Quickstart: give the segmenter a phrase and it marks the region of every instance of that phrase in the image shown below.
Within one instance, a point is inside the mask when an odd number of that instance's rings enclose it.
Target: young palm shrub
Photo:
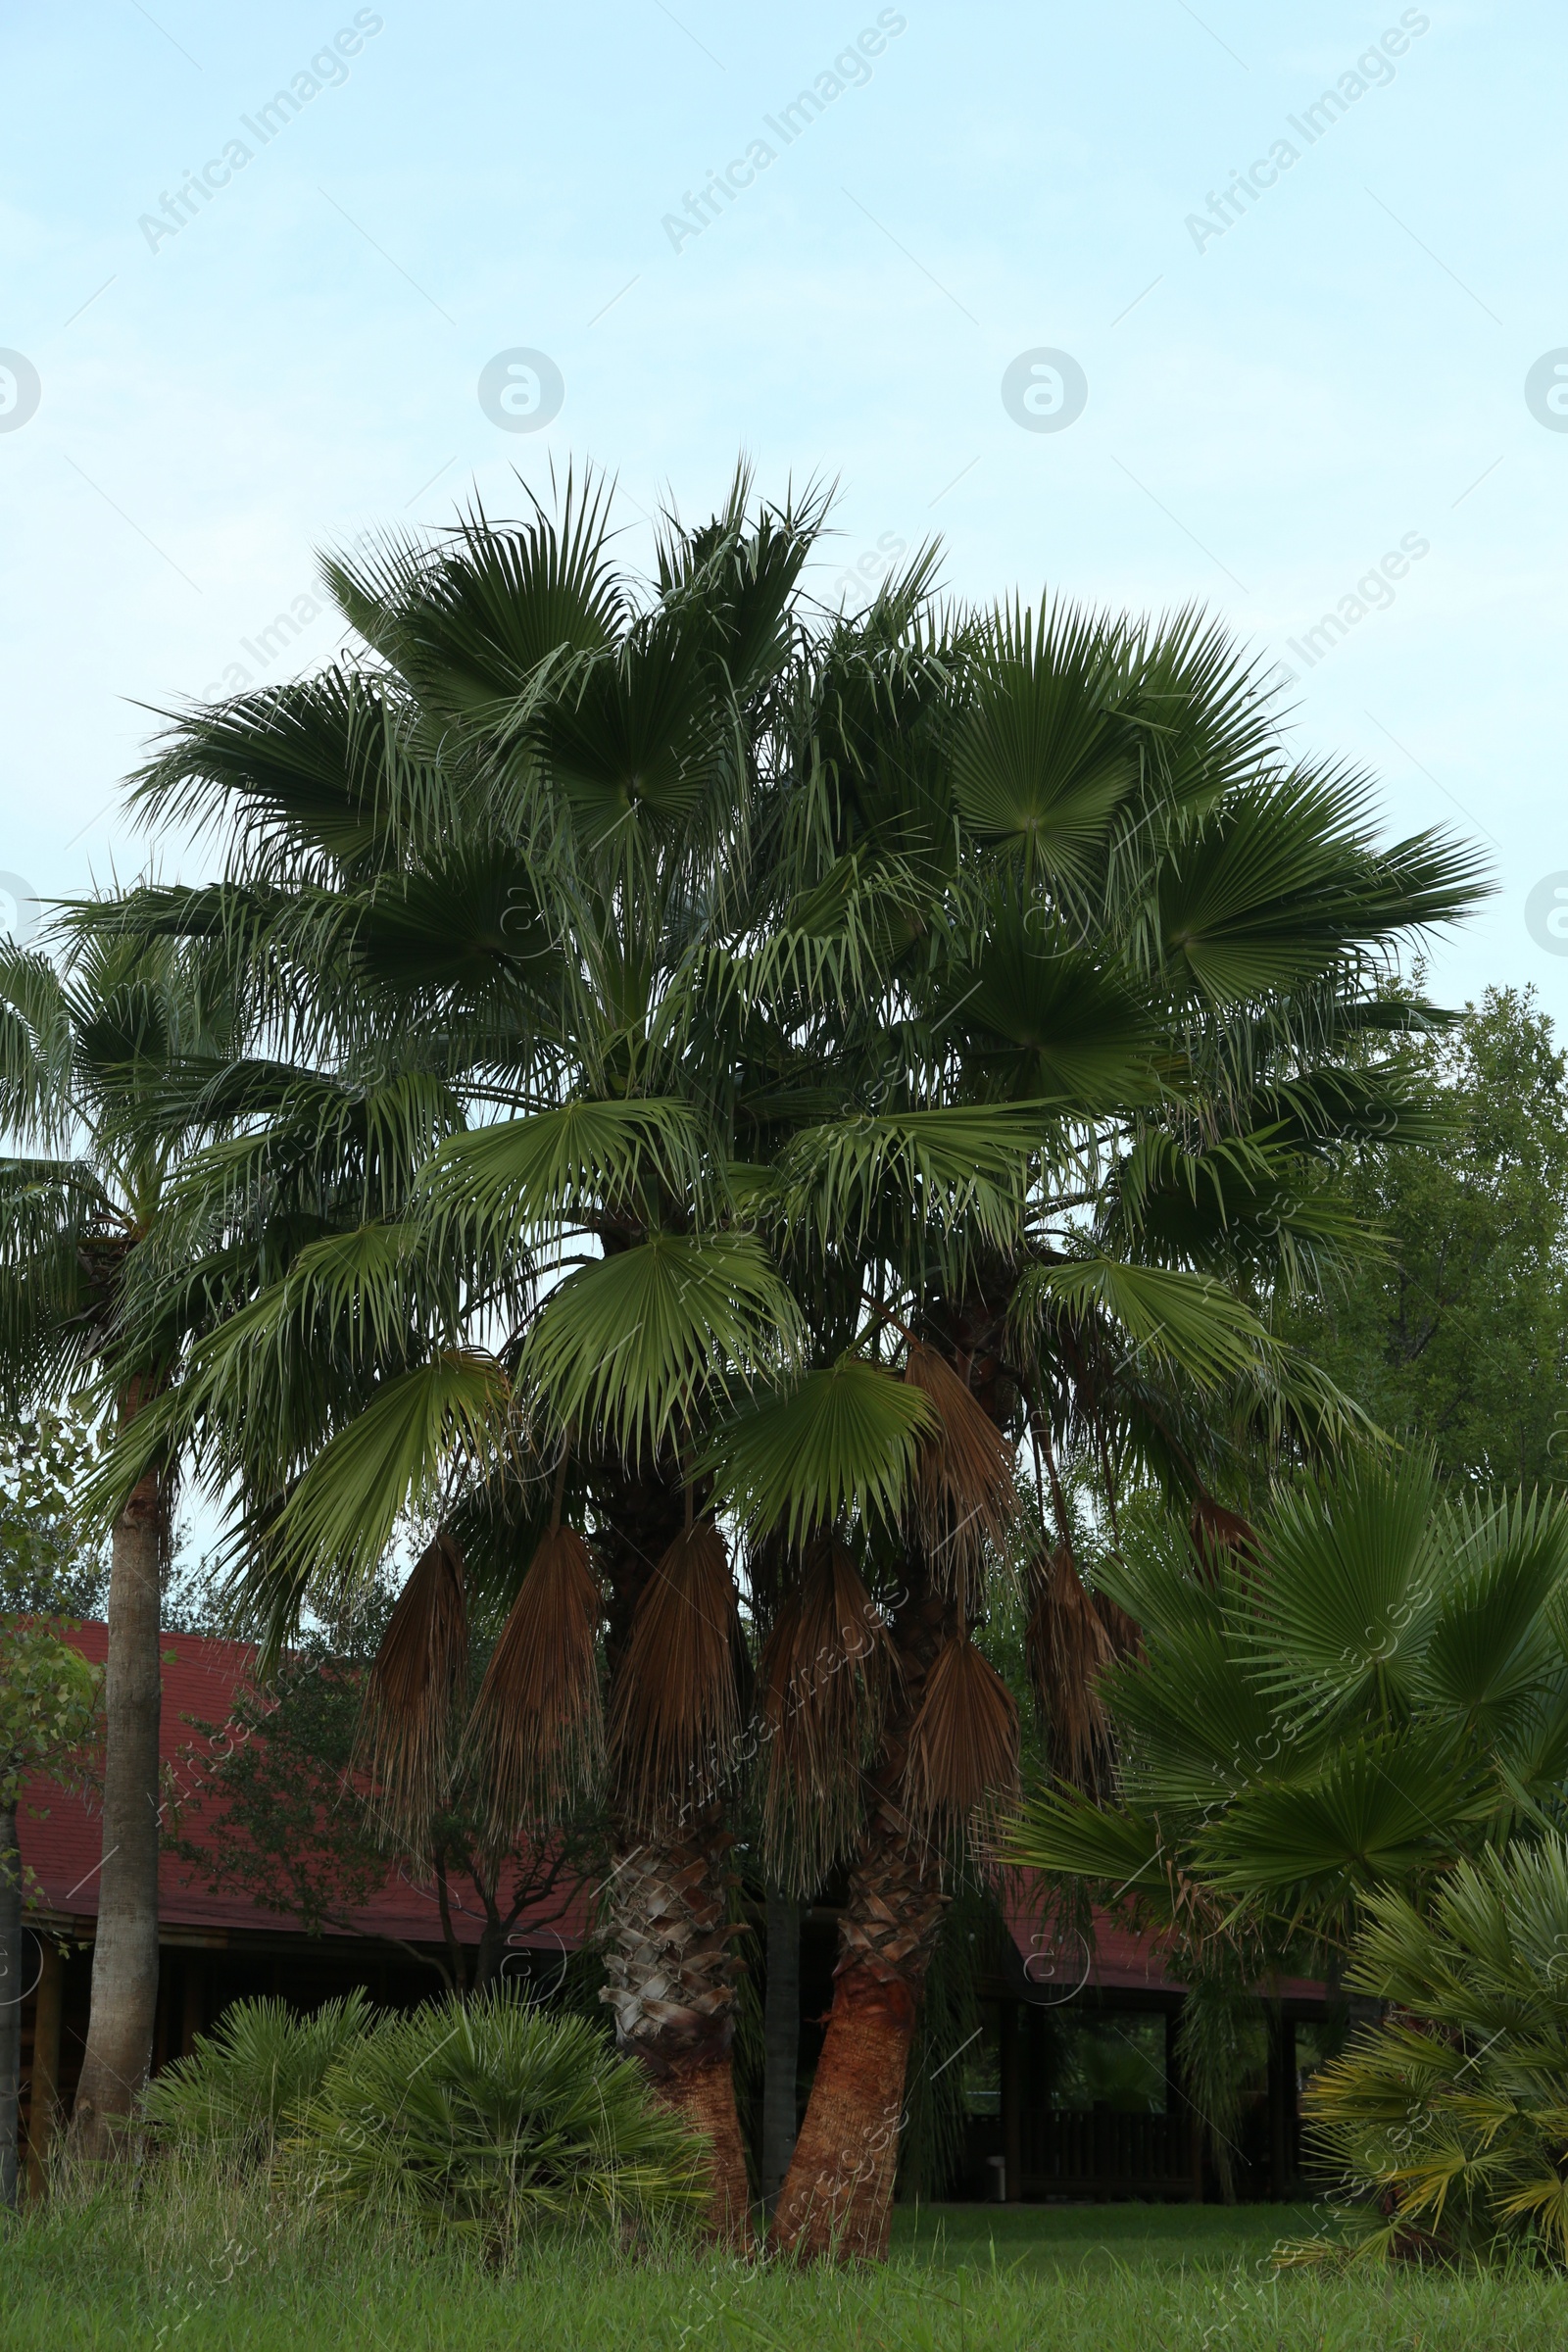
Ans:
[[[1348,1947],[1365,1897],[1390,1886],[1416,1890],[1460,1858],[1528,1829],[1556,1798],[1568,1750],[1568,1656],[1560,1605],[1568,1583],[1568,1511],[1559,1501],[1443,1501],[1429,1462],[1412,1456],[1391,1464],[1367,1457],[1331,1480],[1286,1492],[1258,1523],[1247,1549],[1220,1554],[1185,1537],[1154,1535],[1101,1565],[1102,1581],[1143,1629],[1143,1651],[1110,1667],[1101,1685],[1119,1740],[1116,1801],[1099,1804],[1064,1787],[1033,1796],[1011,1840],[1019,1859],[1082,1879],[1120,1885],[1195,1948],[1237,1905],[1253,1935],[1282,1937],[1296,1926],[1298,1953],[1319,1960]]]
[[[1562,1605],[1568,1586],[1568,1512],[1560,1502],[1442,1500],[1430,1463],[1409,1456],[1393,1464],[1367,1457],[1331,1482],[1285,1491],[1239,1550],[1169,1533],[1130,1542],[1099,1571],[1112,1596],[1142,1627],[1142,1650],[1108,1667],[1100,1681],[1118,1758],[1110,1790],[1100,1802],[1063,1783],[1030,1797],[1009,1841],[1013,1859],[1066,1879],[1167,1939],[1176,1973],[1204,1992],[1183,2061],[1203,2105],[1201,2027],[1225,1997],[1255,1993],[1279,1965],[1300,1974],[1339,1973],[1363,1918],[1393,1891],[1420,1909],[1459,1860],[1535,1833],[1559,1802],[1568,1746],[1568,1655]]]
[[[1568,1842],[1555,1834],[1533,1845],[1514,1842],[1457,1866],[1424,1911],[1396,1890],[1372,1895],[1347,1983],[1354,1989],[1395,2005],[1392,2014],[1315,2075],[1303,2100],[1311,2146],[1342,2196],[1354,2201],[1345,2224],[1356,2259],[1428,2256],[1497,2261],[1520,2252],[1568,2266]]]
[[[329,2208],[365,2206],[434,2231],[458,2230],[500,2257],[540,2225],[697,2221],[710,2194],[704,2146],[677,2116],[654,2099],[636,2064],[613,2053],[583,2019],[547,2015],[499,1991],[466,2004],[451,1999],[382,2021],[341,2046],[315,2093],[297,2106],[284,2152],[288,2178]]]
[[[166,2145],[237,2163],[270,2162],[287,2120],[318,2091],[329,2068],[373,2028],[375,2012],[361,1987],[304,2016],[277,1999],[256,1998],[232,2003],[210,2034],[200,2036],[192,2052],[164,2069],[148,2087],[142,2107],[146,2120]]]

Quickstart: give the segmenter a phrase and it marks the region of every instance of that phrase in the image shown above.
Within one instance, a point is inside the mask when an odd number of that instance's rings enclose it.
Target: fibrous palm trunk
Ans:
[[[163,1505],[159,1477],[153,1472],[138,1485],[113,1530],[105,1705],[103,1842],[87,2044],[74,2106],[74,2133],[79,2154],[96,2161],[113,2153],[148,2075],[152,2052],[159,1975],[158,1914],[160,1680],[159,1633]]]
[[[910,1818],[904,1801],[907,1740],[927,1673],[951,1626],[952,1604],[929,1591],[906,1604],[895,1621],[894,1640],[901,1669],[899,1691],[867,1793],[866,1819],[841,1920],[833,2005],[805,2118],[775,2216],[773,2235],[779,2247],[804,2257],[883,2258],[888,2248],[908,2061],[925,1976],[948,1900],[940,1852]]]
[[[711,2167],[710,2230],[722,2241],[744,2245],[750,2238],[750,2184],[734,2091],[732,2056],[736,1974],[728,1836],[719,1802],[677,1804],[670,1822],[651,1826],[644,1811],[612,1801],[617,1825],[602,1908],[601,1950],[608,1981],[602,1996],[615,2013],[617,2046],[639,2060],[656,2094],[708,2138]],[[679,1477],[642,1479],[634,1474],[605,1486],[600,1551],[609,1597],[608,1659],[612,1680],[625,1663],[635,1611],[658,1563],[686,1520],[686,1498]]]
[[[0,2210],[10,2210],[17,2205],[22,1997],[25,1988],[23,1974],[22,1876],[15,1805],[0,1809]]]
[[[708,2139],[713,2172],[709,2227],[723,2241],[744,2243],[750,2236],[750,2189],[732,2081],[735,1975],[727,1853],[730,1843],[716,1807],[707,1807],[689,1823],[629,1838],[618,1852],[607,1885],[603,1957],[608,1981],[604,1995],[615,2015],[617,2045],[640,2061],[656,2094]]]

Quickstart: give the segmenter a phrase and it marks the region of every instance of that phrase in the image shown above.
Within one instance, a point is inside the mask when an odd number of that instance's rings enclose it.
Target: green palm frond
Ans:
[[[1145,1664],[1113,1666],[1102,1677],[1100,1689],[1123,1738],[1121,1788],[1129,1801],[1177,1813],[1200,1811],[1240,1794],[1283,1758],[1294,1763],[1297,1749],[1284,1743],[1275,1714],[1218,1622],[1167,1631],[1150,1638]]]
[[[1519,1714],[1530,1716],[1544,1688],[1568,1671],[1558,1618],[1568,1575],[1568,1508],[1558,1499],[1517,1496],[1497,1507],[1460,1501],[1453,1509],[1457,1572],[1446,1580],[1411,1676],[1418,1699],[1475,1733],[1497,1740],[1511,1730]]]
[[[133,778],[132,803],[156,821],[233,828],[243,842],[247,878],[265,883],[292,857],[316,879],[330,871],[366,880],[390,862],[397,826],[418,823],[433,837],[449,793],[409,710],[383,672],[336,665],[307,678],[187,712],[173,721],[157,756]]]
[[[524,1346],[520,1376],[544,1399],[556,1426],[597,1430],[624,1457],[637,1460],[685,1435],[743,1383],[787,1362],[799,1347],[798,1308],[757,1241],[746,1235],[658,1234],[572,1272],[550,1294]]]
[[[1364,956],[1390,932],[1407,925],[1451,920],[1476,897],[1475,860],[1433,837],[1429,856],[1392,864],[1374,849],[1363,778],[1304,773],[1261,781],[1239,792],[1172,847],[1158,880],[1159,929],[1167,967],[1184,970],[1195,992],[1215,1006],[1240,1005],[1311,985],[1349,957]],[[1402,902],[1398,881],[1416,885]]]
[[[1058,603],[1042,607],[1038,616],[1015,606],[996,613],[974,665],[971,698],[953,744],[953,789],[957,808],[980,838],[1009,843],[1019,851],[1029,876],[1070,886],[1086,881],[1105,838],[1110,813],[1133,794],[1139,780],[1138,746],[1116,711],[1127,633],[1123,624]]]
[[[1323,1182],[1297,1147],[1272,1128],[1224,1138],[1194,1152],[1166,1128],[1151,1128],[1139,1135],[1118,1168],[1100,1233],[1107,1243],[1119,1240],[1143,1259],[1213,1272],[1220,1265],[1276,1270],[1290,1290],[1323,1282],[1326,1273],[1382,1248],[1375,1230],[1352,1212],[1342,1192]]]
[[[4,939],[0,944],[0,1128],[44,1149],[59,1149],[68,1142],[74,1113],[72,1083],[74,1053],[69,997],[58,972],[47,956]]]
[[[1271,1350],[1269,1336],[1250,1307],[1212,1277],[1180,1269],[1133,1263],[1096,1254],[1029,1268],[1014,1293],[1011,1321],[1025,1336],[1054,1313],[1106,1317],[1132,1348],[1204,1386],[1216,1386],[1250,1367]]]
[[[326,555],[321,574],[345,616],[437,711],[494,719],[563,656],[593,654],[615,640],[629,615],[624,586],[608,563],[609,486],[589,474],[580,485],[568,473],[558,520],[534,502],[532,517],[520,524],[491,521],[476,498],[456,528],[431,545],[409,536],[388,533],[366,556]]]
[[[1416,1652],[1426,1638],[1443,1561],[1433,1464],[1423,1455],[1406,1455],[1390,1466],[1353,1459],[1330,1487],[1284,1494],[1270,1515],[1264,1569],[1237,1614],[1237,1630],[1258,1643],[1260,1678],[1289,1714],[1357,1713],[1368,1707],[1387,1721],[1390,1710],[1402,1710]]]
[[[664,1200],[686,1200],[703,1183],[703,1134],[692,1106],[677,1101],[630,1100],[600,1102],[579,1099],[453,1137],[442,1146],[426,1177],[424,1188],[437,1248],[450,1235],[474,1255],[499,1256],[526,1235],[542,1239],[586,1226],[657,1223]]]
[[[714,1475],[721,1506],[735,1510],[759,1533],[780,1529],[792,1546],[850,1514],[890,1524],[899,1518],[910,1490],[919,1441],[935,1430],[936,1416],[923,1392],[852,1351],[827,1368],[809,1372],[790,1389],[762,1400],[716,1432],[703,1462]]]
[[[410,1335],[446,1325],[446,1337],[455,1337],[457,1317],[452,1284],[426,1256],[416,1225],[377,1222],[327,1235],[298,1250],[285,1275],[226,1318],[194,1349],[186,1384],[205,1398],[226,1395],[256,1410],[269,1383],[284,1379],[288,1362],[318,1354],[351,1361],[381,1362],[406,1350]]]
[[[1446,1734],[1403,1732],[1339,1745],[1306,1777],[1264,1781],[1245,1789],[1199,1833],[1195,1841],[1203,1874],[1221,1888],[1239,1894],[1255,1893],[1279,1901],[1334,1903],[1445,1862],[1460,1823],[1482,1819],[1485,1806]]]
[[[1119,1895],[1133,1894],[1157,1900],[1168,1894],[1167,1848],[1157,1819],[1126,1807],[1097,1804],[1077,1789],[1062,1788],[1044,1791],[1028,1799],[1006,1838],[1004,1859],[1047,1875],[1085,1879]]]
[[[1075,943],[1066,924],[1050,919],[1042,906],[1010,896],[986,907],[984,942],[973,965],[959,961],[945,978],[933,1009],[933,1034],[961,1045],[966,1081],[976,1092],[1059,1105],[1078,1119],[1100,1117],[1151,1101],[1157,1090],[1158,1031],[1149,997]]]
[[[936,1232],[967,1226],[1002,1251],[1017,1245],[1030,1158],[1048,1135],[1044,1114],[1031,1104],[983,1109],[959,1106],[858,1116],[807,1129],[791,1143],[779,1161],[784,1212],[789,1223],[810,1228],[824,1246],[843,1240],[854,1246],[891,1212],[901,1221],[925,1222]]]
[[[361,1413],[330,1439],[307,1469],[265,1534],[265,1583],[273,1592],[351,1594],[375,1573],[404,1516],[426,1517],[459,1470],[480,1475],[511,1446],[512,1386],[496,1360],[471,1350],[453,1350],[384,1381]]]

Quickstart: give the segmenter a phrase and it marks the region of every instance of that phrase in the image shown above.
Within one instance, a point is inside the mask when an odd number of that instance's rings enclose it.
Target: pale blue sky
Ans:
[[[1447,819],[1485,842],[1500,893],[1436,965],[1448,996],[1533,979],[1559,1019],[1568,1011],[1568,965],[1528,935],[1526,894],[1567,862],[1558,675],[1568,439],[1526,405],[1527,371],[1568,341],[1561,187],[1568,14],[1559,5],[1359,7],[1329,0],[1109,0],[1101,8],[811,0],[784,11],[712,0],[609,0],[575,10],[452,5],[100,0],[67,10],[30,0],[5,8],[2,345],[37,369],[37,411],[0,433],[6,725],[0,759],[0,869],[46,895],[136,869],[147,854],[115,800],[161,703],[326,659],[335,639],[321,616],[279,651],[260,634],[313,589],[313,549],[387,521],[441,521],[472,483],[496,513],[571,457],[615,471],[634,563],[662,499],[701,511],[746,450],[764,487],[835,475],[842,536],[821,576],[940,531],[950,587],[967,597],[1052,588],[1143,611],[1200,600],[1298,676],[1299,744],[1374,770],[1392,828]],[[504,431],[479,405],[480,371],[516,348],[547,354],[564,385],[559,414],[539,431]],[[1077,362],[1088,399],[1064,430],[1023,430],[1002,399],[1008,364],[1043,348]],[[697,234],[664,223],[734,161],[748,184]],[[1346,598],[1370,609],[1309,666],[1289,650]],[[156,217],[211,162],[213,193],[175,232]],[[1219,234],[1209,205],[1257,162],[1252,194]],[[26,370],[0,376],[0,429],[28,393]]]

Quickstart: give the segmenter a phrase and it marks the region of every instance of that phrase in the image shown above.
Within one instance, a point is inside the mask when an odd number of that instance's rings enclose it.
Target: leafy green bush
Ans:
[[[1515,1844],[1455,1867],[1423,1913],[1396,1891],[1373,1896],[1348,1984],[1396,2004],[1396,2012],[1321,2070],[1304,2096],[1310,2142],[1360,2208],[1352,2216],[1351,2246],[1361,2256],[1422,2253],[1495,2261],[1520,2252],[1568,2263],[1568,1842],[1554,1837],[1533,1846]]]
[[[298,2110],[284,2155],[295,2181],[328,2207],[367,2204],[433,2228],[454,2228],[500,2251],[530,2226],[544,2221],[679,2217],[702,2210],[707,2193],[704,2148],[678,2118],[655,2104],[635,2064],[615,2056],[583,2019],[550,2016],[497,1991],[466,2006],[453,1998],[381,2021],[341,2049],[314,2096]]]
[[[160,2074],[146,2093],[144,2113],[163,2138],[183,2147],[209,2150],[238,2160],[271,2155],[285,2120],[319,2088],[331,2063],[371,2030],[375,2014],[364,1993],[357,1987],[345,1997],[328,2001],[310,2016],[301,2016],[280,2000],[260,1998],[238,2002],[227,2009],[213,2033],[198,2039],[194,2051]]]

